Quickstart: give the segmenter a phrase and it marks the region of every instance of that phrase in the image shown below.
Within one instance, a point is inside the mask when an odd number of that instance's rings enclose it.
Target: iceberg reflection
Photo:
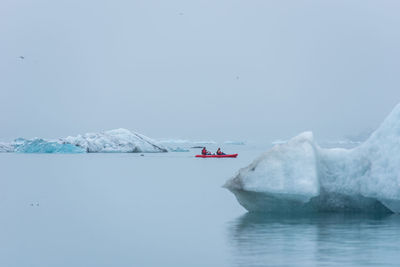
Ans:
[[[383,214],[377,215],[365,214],[315,213],[299,215],[248,213],[228,223],[228,238],[234,266],[336,266],[340,263],[344,266],[387,266],[394,262],[398,255],[398,248],[400,244],[400,216],[396,215]]]

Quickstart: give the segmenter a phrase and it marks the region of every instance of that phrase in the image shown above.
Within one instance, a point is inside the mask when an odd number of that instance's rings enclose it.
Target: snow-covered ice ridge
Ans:
[[[234,193],[240,204],[250,212],[282,212],[280,213],[327,211],[362,212],[389,212],[400,213],[400,103],[395,108],[376,131],[362,144],[352,149],[335,148],[327,149],[322,148],[315,143],[311,132],[305,132],[293,138],[286,143],[276,145],[258,158],[248,166],[239,170],[236,176],[226,182],[224,186]]]
[[[127,130],[122,128],[99,133],[88,133],[84,135],[79,135],[75,137],[68,137],[64,139],[64,142],[70,144],[83,148],[88,152],[168,152],[165,148],[152,139],[138,133]]]
[[[158,152],[167,152],[167,149],[160,145],[155,141],[141,134],[124,129],[123,128],[97,133],[89,133],[72,137],[60,138],[56,140],[49,140],[37,138],[31,139],[27,139],[19,138],[10,144],[4,143],[0,143],[0,152],[38,153],[102,153],[119,152],[123,153]]]

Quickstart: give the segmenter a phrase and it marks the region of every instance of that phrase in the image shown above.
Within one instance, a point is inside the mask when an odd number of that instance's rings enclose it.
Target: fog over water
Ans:
[[[154,138],[192,138],[230,140],[271,140],[290,137],[304,130],[313,130],[317,139],[337,138],[375,128],[400,100],[400,79],[398,73],[400,63],[400,18],[398,14],[400,3],[396,1],[217,1],[97,1],[3,0],[0,5],[0,140],[8,141],[18,137],[56,137],[123,127],[140,132]]]

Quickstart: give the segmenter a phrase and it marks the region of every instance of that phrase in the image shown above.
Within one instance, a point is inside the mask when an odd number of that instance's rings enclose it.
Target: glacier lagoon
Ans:
[[[235,201],[235,197],[221,185],[240,168],[249,164],[269,147],[263,146],[232,145],[223,147],[226,152],[239,152],[238,159],[197,159],[192,156],[199,150],[187,152],[145,153],[143,157],[136,153],[29,154],[13,153],[0,153],[1,178],[0,183],[0,209],[2,216],[0,223],[0,266],[14,267],[37,266],[85,267],[94,266],[292,266],[397,266],[400,243],[400,216],[396,214],[367,215],[323,214],[289,216],[276,214],[258,215],[249,213]]]

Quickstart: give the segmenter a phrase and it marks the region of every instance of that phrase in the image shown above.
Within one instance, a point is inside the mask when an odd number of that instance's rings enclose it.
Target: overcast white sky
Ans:
[[[337,0],[327,1],[205,0],[201,1],[175,0],[106,1],[58,0],[1,0],[0,5],[0,140],[11,140],[17,137],[56,137],[123,127],[140,132],[154,138],[167,137],[206,139],[270,140],[289,137],[305,130],[312,130],[317,139],[335,138],[376,127],[400,100],[400,1]]]

